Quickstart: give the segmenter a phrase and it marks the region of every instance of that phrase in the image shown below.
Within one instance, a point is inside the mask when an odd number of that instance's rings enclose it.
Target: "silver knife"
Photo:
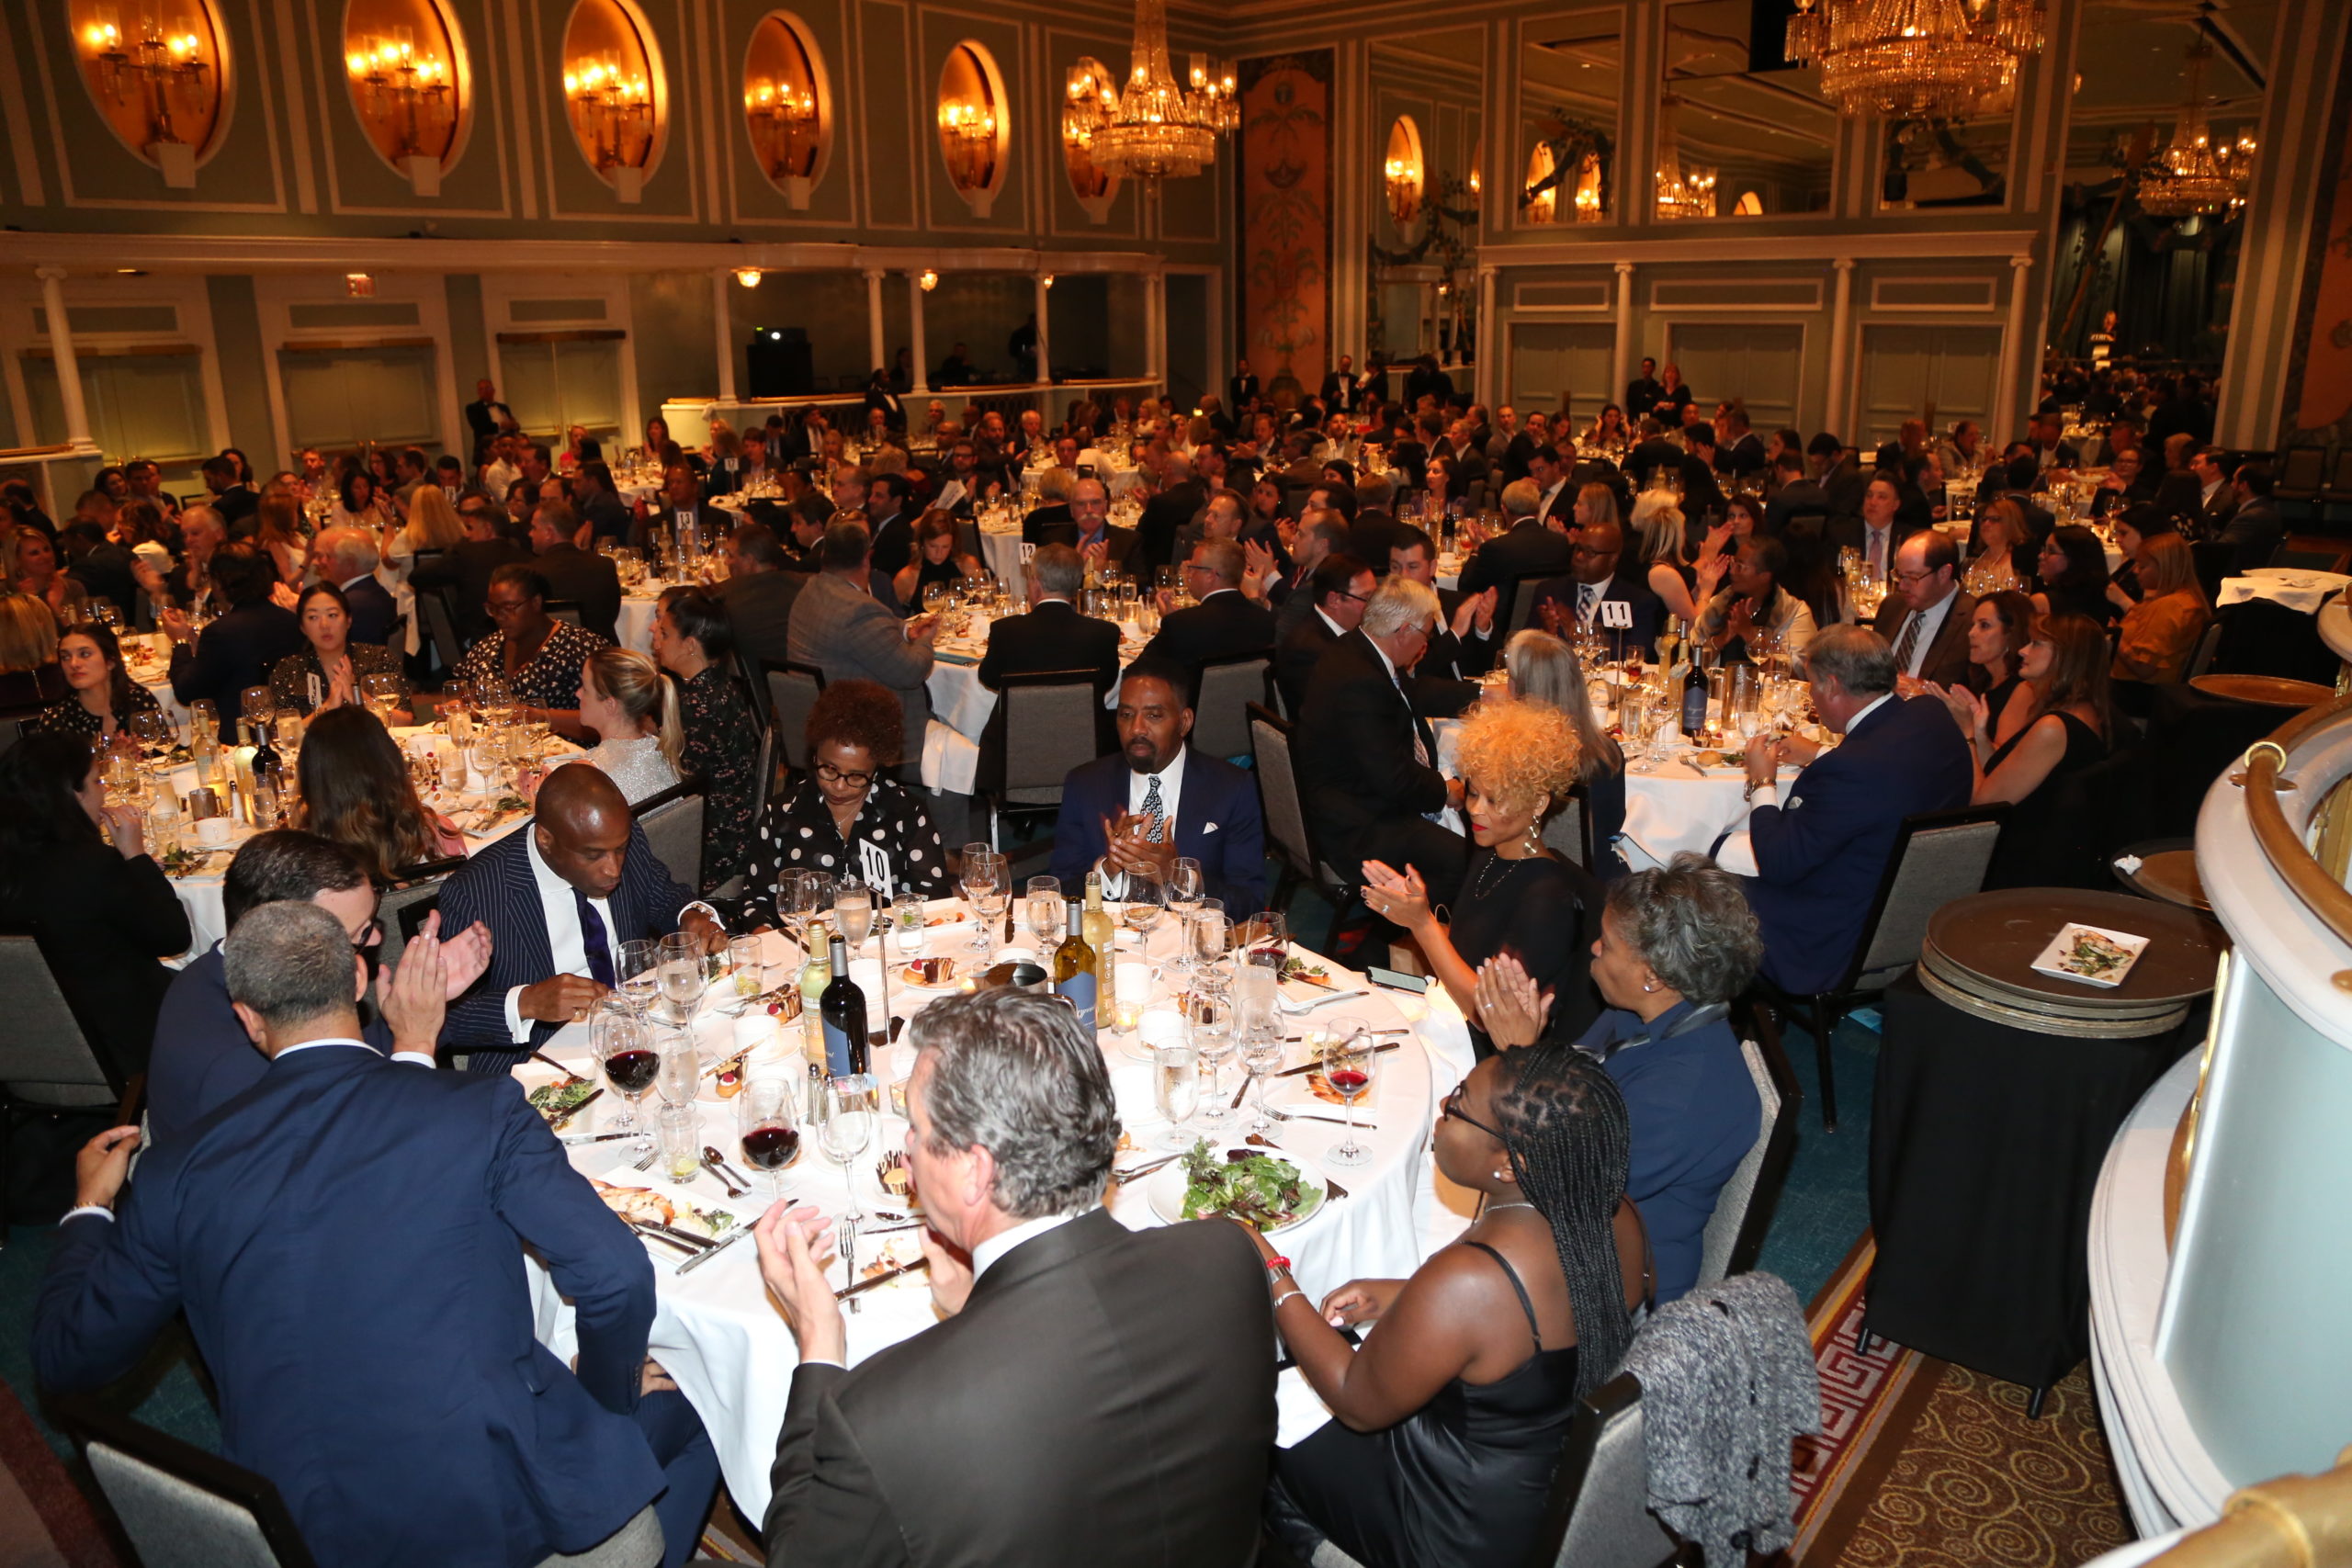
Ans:
[[[574,1146],[616,1140],[634,1139],[643,1135],[636,1132],[609,1132],[601,1134],[559,1134],[559,1142],[567,1146]]]
[[[662,1227],[632,1222],[628,1227],[643,1239],[659,1242],[696,1256],[706,1249],[688,1241],[682,1236]]]
[[[680,1263],[674,1272],[680,1275],[696,1269],[711,1258],[718,1255],[750,1233],[752,1227],[747,1224],[740,1224],[713,1241],[695,1256]]]
[[[930,1261],[928,1258],[919,1258],[914,1260],[885,1273],[859,1281],[835,1292],[837,1300],[845,1300],[888,1283],[905,1275],[926,1269]],[[681,1265],[681,1271],[692,1265]]]

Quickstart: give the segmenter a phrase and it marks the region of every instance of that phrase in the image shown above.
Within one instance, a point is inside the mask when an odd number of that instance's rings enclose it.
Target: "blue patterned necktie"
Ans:
[[[574,886],[573,892],[582,941],[583,950],[591,978],[608,987],[616,984],[610,942],[605,924],[583,892]]]
[[[1146,794],[1142,806],[1142,813],[1148,823],[1146,833],[1147,840],[1154,843],[1164,841],[1165,828],[1163,806],[1159,775],[1156,773],[1148,776]]]

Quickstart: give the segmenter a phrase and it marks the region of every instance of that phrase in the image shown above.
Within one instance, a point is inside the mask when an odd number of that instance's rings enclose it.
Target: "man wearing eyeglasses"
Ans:
[[[1968,631],[1976,600],[1957,586],[1957,548],[1951,540],[1934,529],[1915,532],[1896,549],[1891,591],[1880,607],[1872,626],[1894,650],[1898,694],[1906,698],[1918,693],[1923,683],[1976,686],[1982,676],[1968,658]]]
[[[1310,580],[1313,610],[1285,631],[1275,658],[1275,681],[1288,714],[1298,715],[1308,682],[1323,654],[1362,621],[1363,607],[1379,581],[1366,561],[1342,551],[1326,558],[1316,569]]]
[[[267,1065],[231,1006],[220,944],[217,942],[178,973],[161,1010],[147,1074],[149,1132],[157,1147],[176,1143],[198,1121],[260,1081]],[[347,849],[304,831],[276,829],[252,836],[238,850],[223,882],[224,912],[231,931],[252,910],[273,901],[300,900],[319,905],[343,923],[355,952],[368,956],[371,964],[383,934],[376,892],[365,869]],[[445,1005],[476,981],[487,966],[492,948],[487,928],[477,923],[436,943],[445,978],[437,991],[416,993],[425,967],[410,976],[406,952],[427,955],[431,947],[413,946],[403,953],[402,963],[378,982],[376,1010],[362,1025],[360,1039],[396,1060],[431,1068]],[[437,915],[430,917],[423,935],[437,935]]]
[[[1167,610],[1159,631],[1144,651],[1193,669],[1212,660],[1252,653],[1271,653],[1275,640],[1275,614],[1240,592],[1247,563],[1243,546],[1229,539],[1205,539],[1195,547],[1182,569],[1183,583],[1200,602],[1189,607]]]

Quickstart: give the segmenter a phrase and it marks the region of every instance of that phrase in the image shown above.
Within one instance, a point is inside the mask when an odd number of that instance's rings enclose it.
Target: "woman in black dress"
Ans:
[[[2011,705],[2025,705],[2033,716],[1996,744],[1984,697],[1946,694],[1944,699],[1969,739],[1975,769],[1973,804],[2007,803],[2011,809],[1985,881],[1986,887],[2085,885],[2084,844],[2092,823],[2064,819],[2063,781],[2107,758],[2111,732],[2106,634],[2085,615],[2053,615],[2037,620],[2019,660],[2027,689]]]
[[[2034,716],[2034,705],[2022,673],[2022,657],[2038,614],[2030,598],[2022,592],[2004,590],[1978,599],[1968,627],[1969,662],[1983,673],[1985,687],[1981,699],[1989,715],[1991,732],[1996,744],[2008,739]],[[1958,686],[1930,689],[1950,705],[1955,694],[1965,702],[1972,694],[1968,687]],[[1968,710],[1954,708],[1957,716]]]
[[[118,1086],[145,1069],[160,1006],[174,976],[160,960],[187,951],[192,939],[187,914],[162,868],[146,853],[141,812],[132,806],[107,806],[95,747],[79,734],[46,733],[26,736],[0,757],[0,927],[33,935],[62,993],[92,1036],[91,1044]]]
[[[914,530],[915,552],[906,566],[895,575],[891,588],[910,615],[922,606],[925,589],[934,583],[950,590],[966,579],[978,579],[983,569],[978,559],[956,551],[958,523],[951,512],[933,508],[919,518]]]
[[[1543,1526],[1551,1481],[1577,1400],[1612,1376],[1632,1336],[1632,1311],[1647,1295],[1647,1247],[1641,1222],[1626,1193],[1630,1157],[1629,1113],[1615,1084],[1592,1057],[1571,1049],[1520,1049],[1480,1062],[1444,1102],[1433,1136],[1434,1162],[1451,1179],[1487,1195],[1482,1217],[1406,1280],[1357,1280],[1313,1303],[1263,1237],[1278,1330],[1305,1378],[1337,1417],[1296,1447],[1276,1450],[1269,1523],[1301,1562],[1327,1540],[1369,1568],[1436,1568],[1527,1562]],[[1355,1349],[1337,1328],[1378,1320],[1381,1328]]]
[[[2104,626],[2119,614],[2108,592],[2110,580],[2105,547],[2095,531],[2079,524],[2058,525],[2041,546],[2037,564],[2041,588],[2032,597],[2037,612],[2047,615],[2079,614]]]
[[[115,632],[101,623],[86,622],[69,626],[58,638],[58,662],[71,694],[41,710],[30,726],[40,731],[78,735],[94,741],[113,739],[134,715],[160,708],[151,691],[130,679]]]
[[[1540,703],[1488,699],[1466,714],[1459,733],[1458,760],[1465,788],[1464,807],[1475,846],[1451,919],[1431,905],[1419,873],[1408,866],[1401,874],[1378,860],[1363,862],[1367,907],[1406,929],[1471,1025],[1474,1051],[1483,1058],[1495,1049],[1476,1021],[1476,971],[1488,959],[1509,951],[1554,998],[1547,1040],[1574,1040],[1600,1010],[1589,983],[1590,918],[1597,917],[1602,890],[1588,873],[1542,842],[1542,824],[1576,784],[1583,750],[1569,718],[1557,709]]]
[[[684,739],[681,771],[701,777],[706,794],[701,892],[716,888],[744,870],[750,855],[759,733],[740,691],[730,678],[732,635],[724,608],[713,598],[692,587],[674,587],[662,592],[652,628],[651,653],[663,669],[679,678],[679,703]]]

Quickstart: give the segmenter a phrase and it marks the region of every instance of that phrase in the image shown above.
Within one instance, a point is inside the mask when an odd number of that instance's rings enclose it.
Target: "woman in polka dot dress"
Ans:
[[[949,897],[953,889],[942,841],[919,796],[888,773],[900,761],[903,735],[900,704],[895,693],[875,682],[852,679],[829,683],[810,711],[806,730],[811,770],[788,799],[771,803],[755,834],[742,907],[743,919],[754,924],[776,925],[775,879],[786,871],[817,871],[837,877],[864,877],[863,844],[876,845],[888,863],[893,893],[918,891],[929,897]]]

